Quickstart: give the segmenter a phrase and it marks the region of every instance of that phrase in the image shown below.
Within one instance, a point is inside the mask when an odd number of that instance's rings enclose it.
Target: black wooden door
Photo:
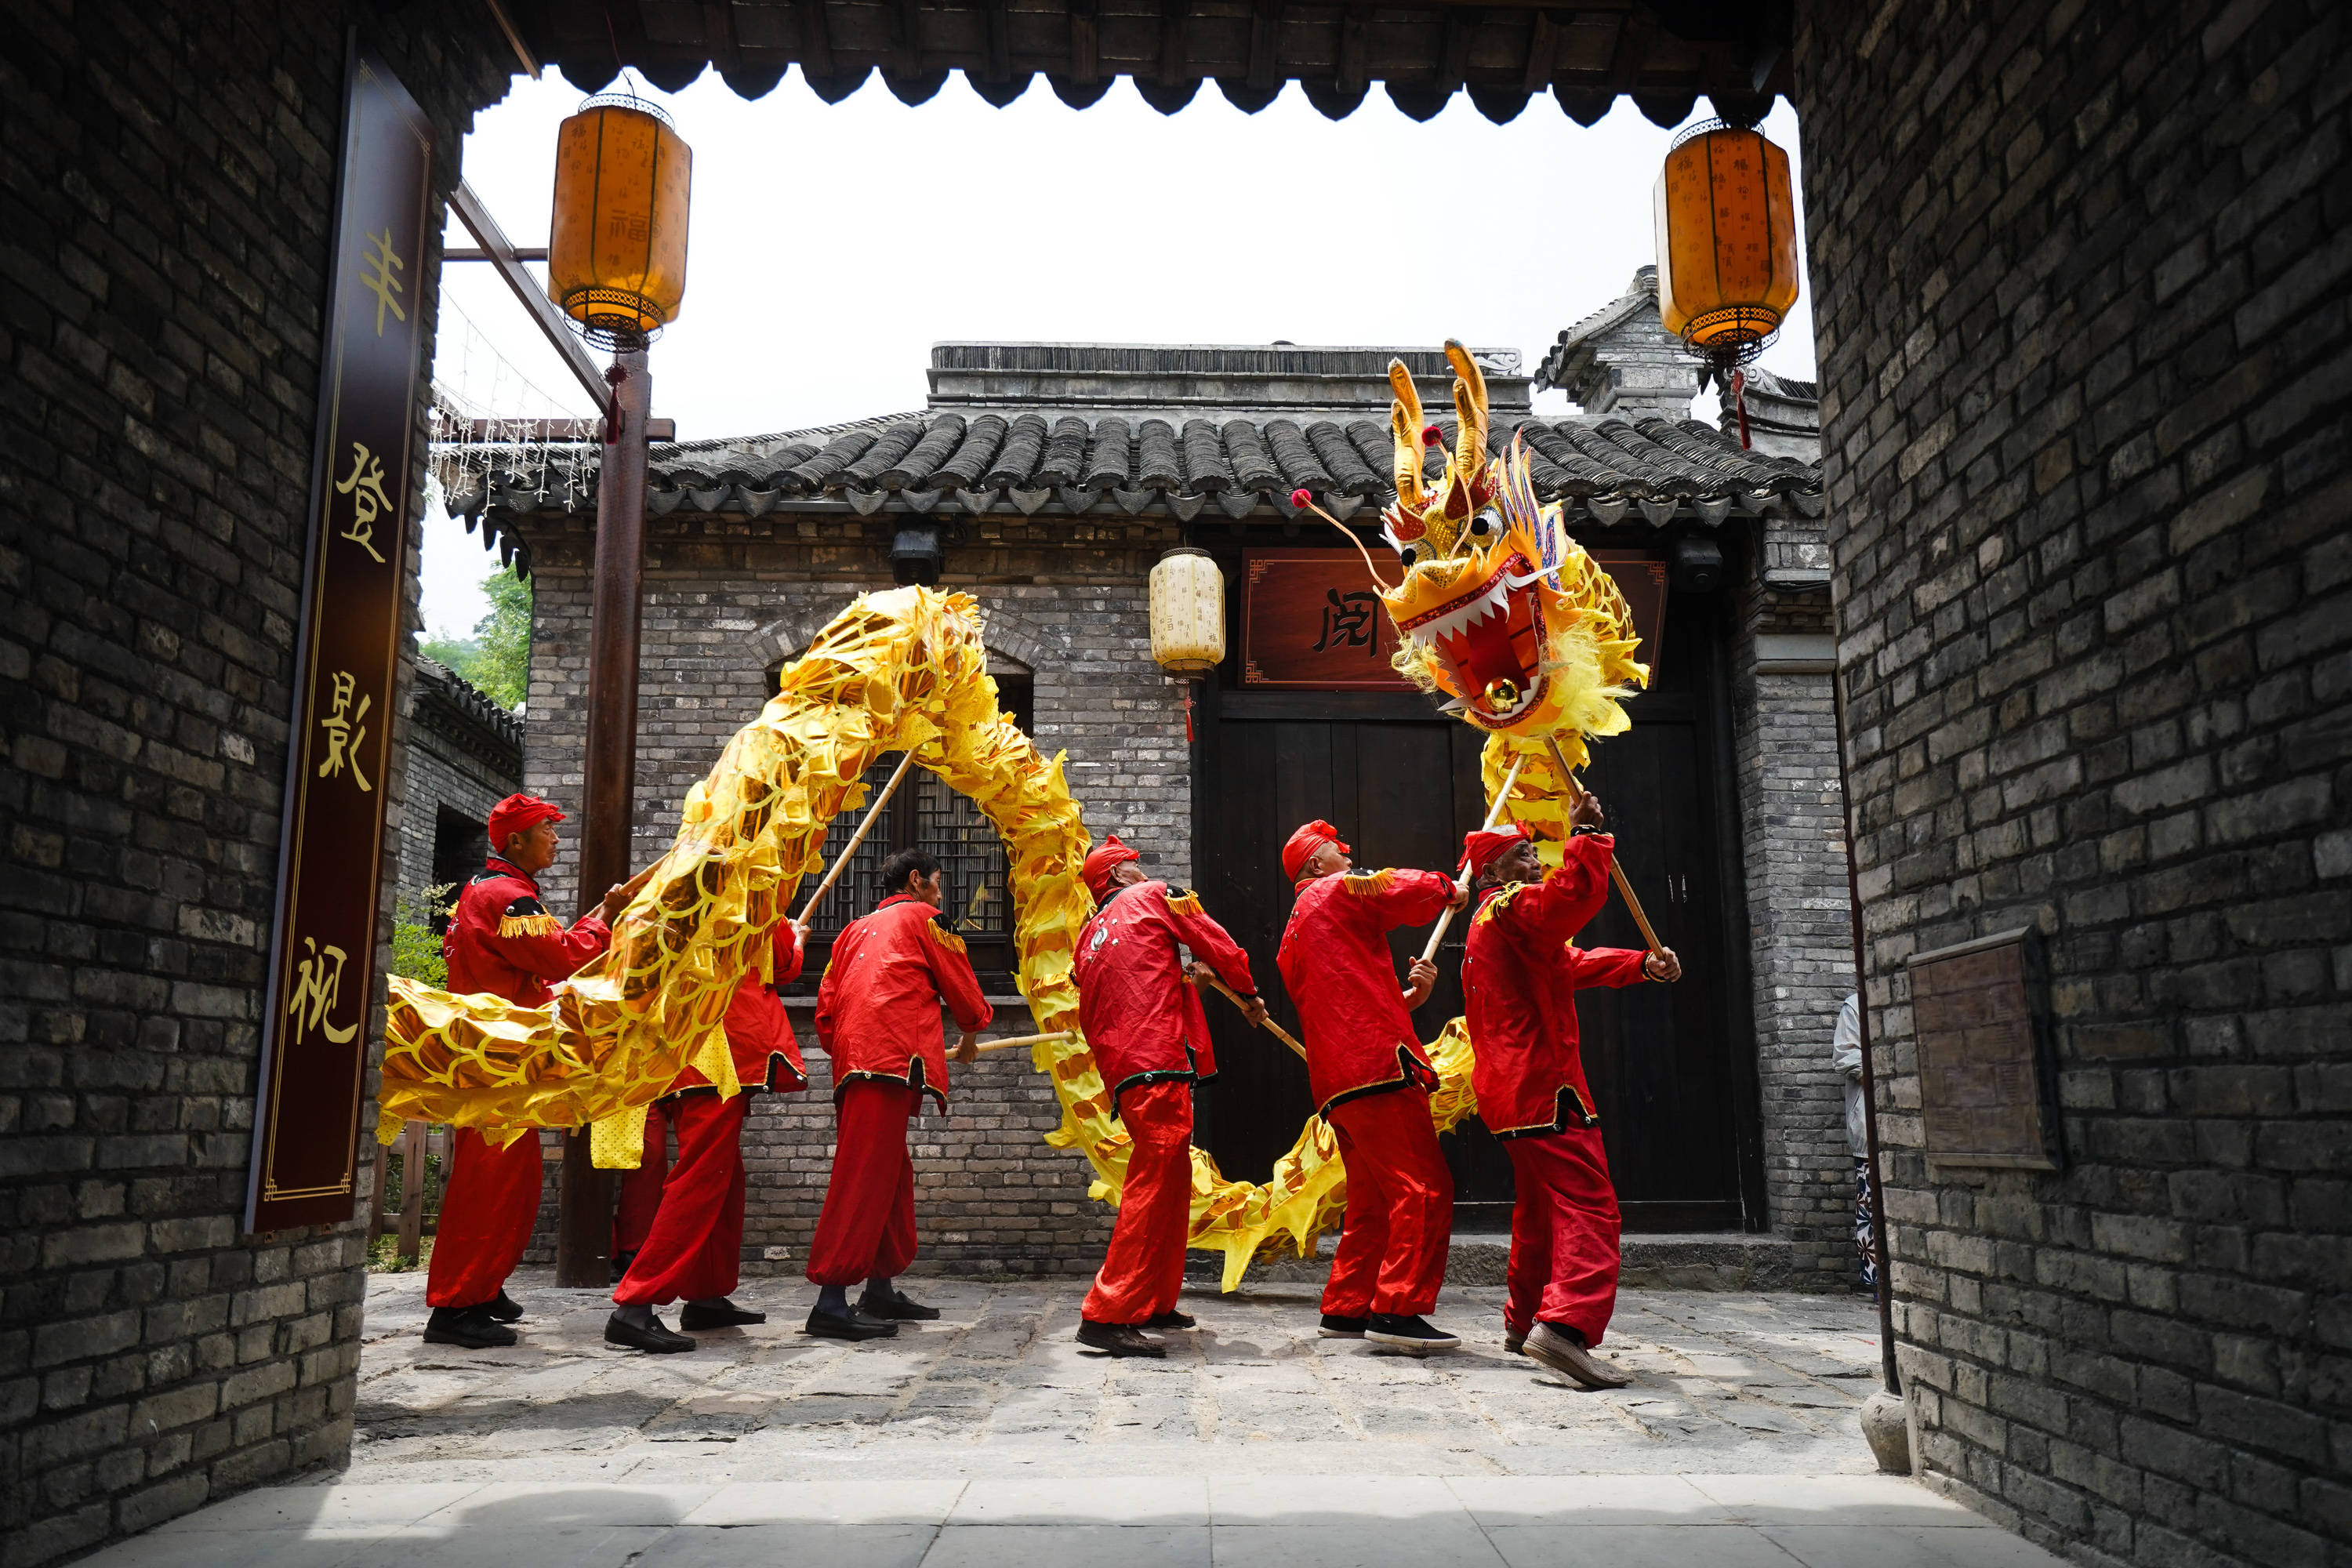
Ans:
[[[1629,1229],[1738,1229],[1752,1205],[1742,1204],[1743,1119],[1751,1123],[1729,1005],[1738,978],[1727,973],[1720,815],[1703,626],[1677,626],[1681,658],[1633,707],[1633,731],[1598,743],[1586,778],[1609,810],[1623,862],[1664,941],[1677,950],[1692,977],[1680,986],[1587,992],[1579,998],[1584,1049]],[[1476,769],[1481,738],[1416,697],[1341,693],[1265,694],[1227,689],[1207,693],[1200,757],[1197,877],[1208,907],[1244,947],[1275,1016],[1296,1033],[1296,1016],[1274,963],[1292,900],[1278,860],[1282,842],[1297,824],[1321,816],[1338,826],[1361,867],[1410,866],[1450,871],[1485,807]],[[1230,1176],[1264,1181],[1311,1111],[1304,1066],[1269,1035],[1248,1029],[1230,1006],[1210,999],[1221,1079],[1201,1096],[1196,1138]],[[1444,1141],[1457,1182],[1457,1229],[1506,1229],[1513,1184],[1502,1146],[1474,1121]],[[1458,978],[1463,936],[1458,920],[1440,952],[1438,988],[1414,1017],[1424,1040],[1463,1010]],[[1637,946],[1640,937],[1615,900],[1580,939],[1584,946]],[[1392,934],[1399,975],[1426,941],[1426,929]]]

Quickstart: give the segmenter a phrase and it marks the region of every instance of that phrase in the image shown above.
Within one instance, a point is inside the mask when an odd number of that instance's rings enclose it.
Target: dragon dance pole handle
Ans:
[[[873,803],[854,836],[803,907],[798,921],[803,923],[810,921],[822,900],[846,869],[855,855],[876,824],[880,815],[915,760],[916,748],[909,746],[900,763]]]
[[[1663,949],[1636,894],[1612,853],[1610,868],[1612,878],[1637,926],[1650,952],[1654,955],[1663,954]],[[1580,799],[1585,793],[1569,767],[1556,740],[1546,738],[1556,770],[1568,785],[1574,799]]]
[[[1522,752],[1516,756],[1498,791],[1484,825],[1484,830],[1492,831],[1496,825],[1528,753]],[[1423,962],[1433,962],[1455,910],[1450,908],[1441,912],[1421,957]]]
[[[1071,1038],[1071,1031],[1064,1030],[1035,1034],[985,1043],[976,1047],[976,1054],[982,1055],[1045,1043],[1057,1043]]]
[[[1267,1016],[1262,1026],[1273,1034],[1304,1060],[1307,1057],[1302,1044]],[[1220,978],[1212,973],[1208,977],[1211,984],[1237,1006],[1244,1006],[1243,999]]]

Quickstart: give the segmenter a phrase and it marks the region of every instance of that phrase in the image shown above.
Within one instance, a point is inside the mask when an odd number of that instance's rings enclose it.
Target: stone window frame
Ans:
[[[1029,730],[1034,739],[1047,727],[1045,700],[1049,691],[1058,698],[1067,678],[1067,652],[1041,628],[1008,606],[983,604],[982,646],[989,656],[988,671],[992,677],[1020,677],[1028,686]],[[838,615],[839,609],[815,606],[795,609],[759,628],[747,639],[763,668],[763,692],[771,694],[782,666],[804,654],[818,634]],[[791,989],[812,994],[823,969],[823,953],[813,951],[802,980]],[[1011,970],[982,969],[982,979],[992,994],[1012,991]],[[819,945],[813,931],[812,947]]]

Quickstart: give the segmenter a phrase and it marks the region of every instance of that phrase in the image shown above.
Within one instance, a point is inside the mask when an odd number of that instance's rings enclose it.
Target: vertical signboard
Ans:
[[[348,49],[342,146],[306,535],[306,559],[272,950],[246,1218],[249,1233],[340,1221],[352,1216],[374,955],[413,453],[435,133],[422,111],[381,59],[353,39]]]

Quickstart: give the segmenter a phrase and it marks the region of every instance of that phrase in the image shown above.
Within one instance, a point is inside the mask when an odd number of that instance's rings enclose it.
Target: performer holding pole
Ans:
[[[557,859],[563,813],[545,800],[516,793],[492,808],[487,827],[494,852],[460,896],[443,942],[451,993],[493,994],[523,1006],[541,1006],[551,998],[551,983],[566,978],[611,945],[610,923],[651,874],[651,869],[608,890],[598,910],[566,928],[544,908],[536,877]],[[506,1325],[524,1315],[503,1288],[530,1239],[544,1181],[537,1131],[524,1130],[509,1142],[467,1127],[455,1131],[453,1157],[428,1273],[426,1342],[477,1350],[514,1344],[517,1337]]]
[[[961,939],[940,925],[940,864],[919,848],[894,854],[882,869],[885,898],[872,913],[850,923],[836,939],[818,994],[816,1034],[833,1061],[838,1134],[834,1165],[805,1273],[821,1292],[804,1328],[811,1335],[856,1341],[896,1335],[900,1321],[936,1320],[940,1311],[908,1300],[894,1281],[915,1256],[918,1243],[907,1129],[927,1093],[944,1110],[949,1079],[940,1005],[946,1003],[962,1031],[955,1060],[976,1059],[979,1033],[992,1018]],[[845,1289],[862,1279],[866,1285],[854,1309]]]
[[[725,1063],[712,1062],[730,1082],[715,1082],[702,1068],[689,1064],[674,1080],[670,1093],[649,1109],[641,1167],[624,1184],[625,1206],[634,1187],[650,1179],[656,1193],[656,1211],[613,1297],[616,1306],[604,1331],[606,1342],[657,1353],[692,1351],[694,1331],[762,1323],[766,1314],[737,1307],[729,1298],[739,1284],[747,1181],[740,1141],[752,1095],[762,1091],[796,1092],[808,1085],[804,1066],[779,992],[801,973],[807,928],[782,920],[773,928],[764,963],[744,974],[722,1022]],[[666,1169],[664,1120],[677,1125],[679,1144],[678,1163]],[[656,1308],[681,1299],[680,1332],[672,1332],[658,1319]]]
[[[1479,1112],[1512,1161],[1516,1191],[1506,1313],[1506,1349],[1519,1351],[1591,1388],[1623,1386],[1631,1376],[1594,1353],[1612,1313],[1620,1269],[1620,1215],[1591,1091],[1581,1065],[1574,992],[1580,987],[1679,980],[1682,967],[1672,951],[1579,950],[1570,940],[1607,902],[1613,845],[1597,796],[1579,795],[1561,866],[1546,876],[1534,842],[1520,826],[1468,835],[1465,860],[1478,892],[1462,972]]]
[[[1083,873],[1100,907],[1079,933],[1075,967],[1084,1032],[1132,1144],[1108,1256],[1083,1305],[1077,1342],[1117,1357],[1163,1357],[1165,1344],[1145,1329],[1192,1329],[1195,1320],[1178,1310],[1190,1216],[1193,1085],[1215,1078],[1213,1050],[1198,991],[1185,984],[1180,946],[1197,955],[1193,968],[1230,986],[1254,1024],[1265,1019],[1245,954],[1190,891],[1146,876],[1136,852],[1113,835],[1086,858]]]
[[[1294,909],[1277,953],[1277,964],[1301,1019],[1312,1093],[1319,1114],[1334,1129],[1347,1168],[1347,1205],[1342,1233],[1322,1304],[1321,1332],[1328,1337],[1362,1338],[1411,1354],[1455,1348],[1460,1341],[1426,1322],[1442,1284],[1451,1227],[1452,1183],[1430,1116],[1429,1097],[1439,1082],[1409,1017],[1435,984],[1434,963],[1417,958],[1411,966],[1411,989],[1400,995],[1386,937],[1391,929],[1423,924],[1466,901],[1466,892],[1443,873],[1407,869],[1353,875],[1348,848],[1330,824],[1318,820],[1297,829],[1283,849],[1283,863],[1297,889]]]

